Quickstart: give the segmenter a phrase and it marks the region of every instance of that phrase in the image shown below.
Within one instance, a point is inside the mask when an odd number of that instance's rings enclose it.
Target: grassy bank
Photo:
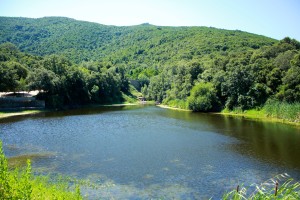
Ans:
[[[289,103],[276,101],[272,100],[274,101],[268,101],[263,108],[264,111],[266,115],[267,116],[280,119],[286,120],[290,122],[299,123],[300,123],[300,103]]]
[[[290,103],[282,102],[274,100],[270,100],[261,108],[254,109],[248,110],[243,110],[239,108],[236,108],[232,110],[225,109],[220,112],[213,114],[219,114],[227,116],[245,117],[250,119],[257,120],[276,122],[300,126],[300,103]],[[167,102],[163,102],[163,104],[158,105],[159,107],[176,110],[189,111],[186,101],[178,100],[172,100]]]
[[[229,109],[224,109],[220,114],[224,115],[235,116],[245,117],[251,119],[256,119],[266,121],[278,122],[283,123],[289,124],[296,125],[300,126],[300,103],[294,103],[290,104],[285,102],[273,101],[268,101],[261,109],[243,110],[239,109],[227,110]]]
[[[55,183],[50,182],[47,177],[39,176],[33,176],[32,174],[30,160],[27,161],[27,167],[22,170],[17,169],[11,170],[8,167],[8,162],[3,152],[2,146],[2,142],[0,140],[0,199],[54,199],[69,199],[71,200],[82,199],[80,192],[80,190],[78,186],[70,188],[69,183],[63,181]]]
[[[192,112],[192,111],[187,109],[181,108],[180,108],[173,106],[162,104],[158,104],[160,105],[155,105],[162,108],[163,108],[175,110],[184,111]]]

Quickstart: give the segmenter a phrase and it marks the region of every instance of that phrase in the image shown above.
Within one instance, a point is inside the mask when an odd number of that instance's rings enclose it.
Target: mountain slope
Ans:
[[[69,18],[59,17],[48,17],[36,19],[22,18],[0,17],[0,43],[10,42],[16,45],[20,50],[37,55],[61,54],[77,63],[90,60],[95,60],[110,61],[114,63],[132,63],[134,64],[141,63],[149,65],[157,64],[174,63],[174,61],[198,59],[210,54],[216,54],[234,51],[243,51],[251,49],[256,49],[262,46],[273,44],[276,40],[262,36],[239,31],[233,31],[204,27],[163,27],[146,24],[126,27],[108,26],[95,23],[74,20]]]

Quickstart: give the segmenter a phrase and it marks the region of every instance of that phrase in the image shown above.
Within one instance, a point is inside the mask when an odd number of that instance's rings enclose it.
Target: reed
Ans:
[[[259,200],[272,199],[289,200],[300,199],[300,183],[298,182],[293,181],[287,174],[282,174],[270,179],[263,183],[259,185],[255,185],[255,189],[252,193],[248,193],[249,189],[242,187],[238,190],[239,186],[235,189],[229,192],[224,194],[222,198],[224,200]]]
[[[276,118],[281,119],[287,120],[293,122],[300,122],[300,103],[298,102],[292,103],[282,102],[275,100],[270,100],[268,101],[267,101],[263,108],[264,111],[267,116]]]

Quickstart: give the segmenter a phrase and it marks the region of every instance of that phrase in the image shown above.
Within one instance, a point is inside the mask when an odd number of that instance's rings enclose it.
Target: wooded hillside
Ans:
[[[300,43],[287,37],[280,41],[275,40],[267,37],[244,32],[204,27],[164,27],[147,24],[125,27],[109,26],[60,17],[48,17],[36,19],[0,17],[0,56],[1,90],[11,90],[22,86],[32,89],[43,89],[52,104],[64,96],[62,104],[84,104],[90,102],[102,102],[120,100],[120,92],[128,92],[128,81],[133,80],[137,81],[136,87],[141,90],[146,98],[184,108],[188,108],[198,111],[206,111],[219,110],[226,107],[230,109],[236,108],[247,109],[262,106],[269,98],[293,102],[300,100]],[[14,85],[7,86],[5,76],[15,80]]]

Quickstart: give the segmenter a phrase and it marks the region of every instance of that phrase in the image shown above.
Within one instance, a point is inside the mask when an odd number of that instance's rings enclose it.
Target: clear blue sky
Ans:
[[[220,28],[235,30],[240,30],[263,35],[278,39],[282,39],[286,36],[300,40],[300,0],[201,0],[0,0],[0,16],[9,16],[37,18],[47,16],[63,16],[81,20],[95,22],[108,25],[134,25],[147,22],[155,25],[178,26],[210,26]]]

